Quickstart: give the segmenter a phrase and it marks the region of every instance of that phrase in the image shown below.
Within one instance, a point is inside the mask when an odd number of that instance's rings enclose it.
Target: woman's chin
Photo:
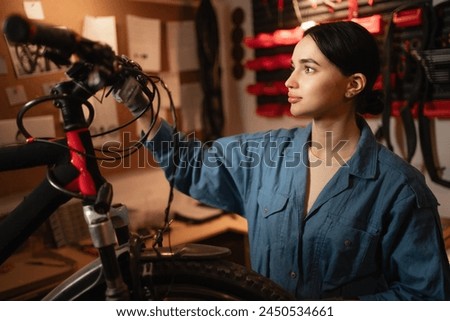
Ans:
[[[295,104],[291,104],[290,111],[291,115],[295,117],[310,117],[311,115],[310,111],[308,111],[299,107],[299,106]]]

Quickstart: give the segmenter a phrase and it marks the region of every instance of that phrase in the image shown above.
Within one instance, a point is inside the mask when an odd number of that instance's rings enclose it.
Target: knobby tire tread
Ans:
[[[285,300],[294,300],[293,296],[269,279],[257,273],[231,261],[227,260],[171,260],[167,261],[153,262],[142,263],[148,265],[143,267],[143,270],[151,269],[152,277],[143,275],[142,282],[145,287],[164,287],[170,297],[170,291],[176,291],[176,287],[192,288],[194,292],[196,288],[203,287],[218,293],[223,293],[225,298],[226,296],[239,300],[264,300],[268,301]],[[155,298],[158,300],[167,298]]]

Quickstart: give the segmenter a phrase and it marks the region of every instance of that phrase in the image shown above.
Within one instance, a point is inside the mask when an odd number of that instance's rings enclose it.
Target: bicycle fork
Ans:
[[[118,260],[115,249],[117,243],[121,245],[125,244],[125,232],[121,238],[120,235],[115,233],[121,229],[127,229],[127,215],[126,210],[123,206],[118,208],[111,207],[111,213],[100,213],[95,210],[95,206],[91,205],[83,205],[84,216],[89,228],[89,230],[94,247],[98,250],[103,269],[106,285],[106,300],[126,300],[130,299],[129,289],[123,280]]]

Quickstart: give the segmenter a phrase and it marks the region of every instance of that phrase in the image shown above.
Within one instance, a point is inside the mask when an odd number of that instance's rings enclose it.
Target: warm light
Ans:
[[[316,25],[317,23],[315,21],[311,20],[310,21],[306,21],[301,23],[301,29],[306,30]]]

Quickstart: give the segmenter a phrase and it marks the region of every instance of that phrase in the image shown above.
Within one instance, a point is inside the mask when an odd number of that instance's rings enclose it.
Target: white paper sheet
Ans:
[[[108,44],[118,54],[117,36],[116,27],[116,21],[114,16],[101,16],[97,17],[91,16],[85,16],[84,20],[83,29],[82,33],[83,37],[90,39],[90,40],[102,42]]]
[[[128,53],[130,58],[140,64],[144,71],[149,72],[157,72],[161,70],[161,24],[160,20],[141,17],[130,15],[126,15],[128,43]]]
[[[199,63],[197,51],[197,40],[194,21],[188,21],[179,21],[167,22],[167,35],[169,62],[169,67],[172,72],[199,70]]]
[[[202,129],[201,117],[202,107],[203,93],[201,87],[199,83],[186,83],[181,86],[181,102],[182,125],[183,131],[189,132]]]
[[[41,1],[23,1],[23,5],[25,13],[27,17],[27,18],[32,19],[40,20],[44,19],[44,15]]]
[[[18,85],[16,86],[9,86],[5,88],[5,90],[8,100],[10,106],[12,106],[26,103],[28,100],[27,95],[25,91],[25,89],[23,85]]]
[[[95,112],[95,116],[93,121],[90,127],[91,134],[93,135],[117,128],[119,124],[117,110],[117,104],[111,94],[107,97],[103,97],[103,99],[101,102],[94,98],[89,99],[89,102],[93,105]],[[107,143],[120,141],[120,131],[115,131],[109,134],[99,136],[93,139],[94,147],[100,147]],[[99,96],[100,92],[96,94]]]
[[[53,115],[42,115],[40,116],[30,116],[24,117],[23,122],[25,127],[30,134],[34,137],[55,137],[55,132],[54,119]],[[0,146],[4,145],[20,143],[25,143],[25,137],[19,133],[15,117],[14,119],[0,119]]]
[[[170,91],[175,108],[179,108],[181,104],[180,89],[180,80],[179,73],[162,72],[158,75],[164,82]],[[161,96],[161,107],[166,109],[170,108],[170,100],[165,90],[160,86],[158,86]]]
[[[82,36],[91,40],[108,44],[117,53],[118,53],[116,25],[116,20],[114,16],[85,16],[83,25]],[[90,128],[92,134],[97,134],[115,128],[119,125],[116,102],[111,95],[107,97],[102,97],[103,92],[99,92],[96,96],[101,102],[94,97],[89,99],[89,102],[93,105],[95,112],[95,116]],[[99,146],[110,141],[118,141],[118,131],[107,135],[100,136],[94,139],[94,145]]]

